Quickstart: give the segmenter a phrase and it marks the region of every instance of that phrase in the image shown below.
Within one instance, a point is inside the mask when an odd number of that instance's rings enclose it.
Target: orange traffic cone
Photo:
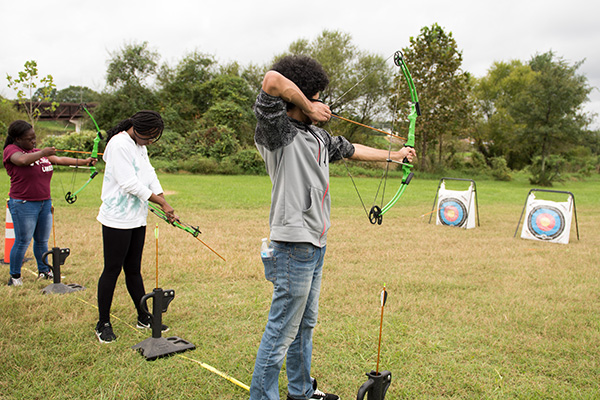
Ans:
[[[15,241],[15,237],[14,228],[12,217],[10,211],[8,207],[8,203],[7,201],[6,210],[6,220],[5,237],[4,258],[3,262],[6,264],[10,264],[10,253]]]

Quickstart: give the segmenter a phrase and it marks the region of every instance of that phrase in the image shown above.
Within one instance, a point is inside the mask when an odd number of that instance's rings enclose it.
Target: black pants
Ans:
[[[122,268],[125,274],[126,286],[138,313],[138,317],[142,315],[140,308],[140,301],[145,292],[141,271],[141,263],[146,231],[146,226],[130,229],[118,229],[102,226],[104,254],[104,269],[99,279],[97,296],[98,300],[99,322],[103,323],[110,322],[110,310],[117,281]]]

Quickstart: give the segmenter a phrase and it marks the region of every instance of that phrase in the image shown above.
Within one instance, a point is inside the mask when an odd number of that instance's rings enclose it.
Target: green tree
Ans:
[[[410,38],[410,46],[402,50],[414,81],[419,97],[422,114],[418,121],[416,138],[419,164],[422,170],[445,166],[443,157],[446,151],[450,154],[457,139],[469,136],[471,132],[469,128],[472,124],[473,104],[470,98],[472,79],[469,73],[462,71],[462,52],[458,50],[456,41],[451,32],[447,33],[437,24],[422,28],[419,36]],[[399,74],[396,78],[397,95],[391,96],[390,108],[397,109],[396,118],[404,120],[409,110],[405,107],[397,108],[396,104],[409,98],[408,87],[401,81],[405,78]]]
[[[155,92],[145,87],[129,86],[117,90],[113,92],[105,92],[101,94],[99,104],[94,110],[94,117],[102,130],[106,130],[111,128],[120,121],[131,116],[140,110],[154,110],[161,111],[159,108],[159,101]]]
[[[151,87],[151,83],[156,79],[159,58],[159,54],[148,49],[148,43],[144,42],[140,44],[135,43],[126,45],[117,52],[111,53],[112,57],[109,62],[107,70],[107,81],[108,91],[101,93],[100,104],[95,110],[95,117],[102,128],[107,129],[113,126],[119,121],[132,115],[142,109],[158,109],[159,101],[157,94]]]
[[[583,103],[587,101],[591,89],[587,83],[587,77],[576,73],[583,61],[569,65],[564,59],[555,57],[552,51],[542,54],[536,55],[530,60],[529,65],[535,74],[535,78],[529,87],[527,95],[516,98],[512,108],[512,112],[516,119],[522,122],[524,128],[521,132],[521,139],[533,144],[535,151],[534,156],[540,156],[540,167],[539,174],[533,174],[532,183],[549,186],[556,175],[552,168],[547,168],[550,164],[555,165],[559,163],[548,163],[549,157],[553,155],[561,155],[578,143],[578,138],[585,134],[584,129],[589,122],[589,118],[582,110]]]
[[[9,124],[18,119],[26,119],[27,117],[25,113],[19,111],[14,107],[13,102],[6,99],[0,96],[0,134],[4,135]]]
[[[258,93],[262,86],[262,81],[265,74],[268,70],[268,66],[264,65],[260,66],[261,65],[250,64],[243,69],[240,76],[248,83],[254,94]]]
[[[300,39],[291,44],[287,52],[276,57],[275,60],[289,54],[301,54],[311,56],[322,64],[328,75],[330,83],[320,98],[331,106],[334,113],[367,125],[378,125],[387,118],[386,102],[392,79],[390,63],[386,64],[385,59],[381,56],[361,51],[353,44],[351,35],[338,31],[324,30],[317,38],[312,41]],[[370,132],[356,126],[344,122],[335,125],[335,133],[342,134],[352,141],[365,143],[373,145],[374,139]]]
[[[238,141],[244,146],[253,145],[254,127],[256,121],[252,110],[255,94],[247,81],[237,75],[221,74],[202,85],[202,90],[205,94],[209,108],[203,111],[202,123],[205,127],[222,125],[229,127]]]
[[[593,143],[597,134],[586,129],[592,119],[591,115],[585,113],[582,108],[591,90],[586,77],[576,72],[583,62],[577,62],[571,65],[551,52],[536,55],[526,64],[516,60],[507,63],[501,62],[495,63],[486,76],[479,80],[475,91],[481,117],[477,137],[479,150],[487,157],[505,156],[509,167],[519,169],[529,165],[532,174],[531,183],[549,187],[553,180],[559,179],[563,168],[567,165],[562,157],[566,155],[577,146]]]
[[[512,104],[517,98],[525,96],[526,88],[530,86],[535,78],[535,74],[530,67],[517,60],[507,62],[495,62],[488,71],[487,75],[477,80],[473,93],[477,106],[478,120],[473,137],[478,151],[483,154],[488,164],[491,165],[491,159],[498,157],[505,157],[508,166],[512,169],[521,169],[530,163],[531,146],[529,142],[519,142],[519,131],[523,130],[523,125],[515,118],[512,112]]]
[[[252,113],[251,108],[245,107],[231,100],[221,100],[214,103],[203,116],[203,122],[204,126],[227,126],[232,132],[234,137],[244,146],[253,146],[253,134],[256,121]]]
[[[111,59],[108,65],[107,72],[107,85],[113,88],[119,88],[129,86],[148,87],[148,80],[156,76],[160,56],[157,52],[151,51],[148,47],[148,42],[142,42],[141,44],[135,43],[128,44],[118,51],[111,53]]]
[[[172,128],[182,133],[192,130],[196,122],[210,106],[206,93],[203,89],[203,85],[214,77],[217,63],[213,57],[199,52],[192,52],[184,57],[173,69],[165,63],[160,69],[158,76],[158,82],[161,88],[160,95],[162,107],[165,111],[165,120]]]
[[[57,91],[54,100],[63,103],[67,102],[70,103],[86,103],[97,102],[100,98],[100,94],[92,89],[85,86],[71,86]]]
[[[36,61],[32,60],[25,62],[23,71],[18,72],[18,77],[14,78],[7,74],[8,87],[16,92],[17,101],[21,109],[25,111],[32,126],[34,126],[41,116],[42,110],[46,109],[53,111],[57,108],[59,104],[51,99],[56,86],[54,83],[52,75],[48,75],[40,78]],[[43,103],[50,103],[48,106]]]

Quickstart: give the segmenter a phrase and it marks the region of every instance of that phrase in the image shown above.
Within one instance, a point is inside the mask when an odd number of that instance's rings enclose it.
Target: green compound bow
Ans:
[[[198,237],[201,232],[198,227],[193,226],[183,222],[178,219],[171,222],[168,218],[164,211],[151,203],[148,203],[149,210],[153,213],[158,217],[171,225],[181,229],[190,234],[210,250],[224,261],[227,260],[214,250]]]
[[[387,204],[381,207],[375,204],[383,182],[383,189],[381,199],[382,204],[383,202],[390,163],[398,163],[391,159],[391,139],[388,152],[387,167],[380,181],[379,186],[375,195],[374,204],[368,212],[367,209],[347,165],[346,168],[369,221],[373,224],[382,224],[383,215],[389,211],[397,202],[402,196],[414,175],[411,171],[413,167],[406,158],[401,162],[403,175],[401,185],[395,194]],[[407,138],[404,146],[414,148],[415,142],[415,132],[416,120],[421,114],[418,97],[414,83],[401,51],[396,51],[393,56],[394,64],[399,67],[407,83],[411,97],[410,106],[410,112],[408,116],[409,124],[409,128]],[[334,117],[366,127],[383,133],[391,137],[400,137],[397,135],[387,132],[346,119],[333,114]],[[365,77],[337,99],[336,103],[351,90],[366,78]]]
[[[88,185],[98,174],[96,167],[94,165],[90,165],[90,175],[87,181],[78,189],[73,192],[70,191],[65,194],[65,199],[68,204],[72,204],[76,202],[78,194],[85,189]],[[99,128],[95,120],[87,108],[85,104],[81,104],[80,108],[84,110],[92,121],[96,129],[96,136],[93,141],[93,146],[91,154],[91,157],[97,159],[98,155],[98,151],[99,143],[103,138]]]
[[[417,116],[421,115],[418,97],[412,77],[404,59],[403,55],[401,51],[397,51],[394,55],[394,62],[401,70],[408,85],[411,97],[410,106],[410,112],[408,116],[409,126],[407,140],[404,146],[414,148],[415,142],[415,129]],[[392,208],[401,197],[409,184],[414,175],[411,171],[413,167],[406,158],[401,162],[403,175],[401,185],[396,193],[385,206],[381,207],[373,205],[369,213],[369,221],[373,224],[377,223],[381,225],[383,215]],[[388,158],[388,167],[385,174],[386,179],[389,168],[389,164],[394,161]]]

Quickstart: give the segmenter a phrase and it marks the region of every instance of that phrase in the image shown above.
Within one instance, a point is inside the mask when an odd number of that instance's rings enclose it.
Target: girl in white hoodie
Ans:
[[[103,157],[106,164],[101,197],[102,202],[97,219],[102,225],[104,256],[104,269],[98,281],[98,299],[99,319],[95,329],[96,335],[101,343],[108,343],[116,340],[110,321],[110,310],[116,283],[122,268],[125,274],[126,286],[138,313],[137,328],[150,328],[150,318],[144,315],[140,309],[140,301],[145,293],[141,272],[141,264],[146,228],[146,220],[148,213],[148,201],[158,204],[172,222],[176,217],[173,209],[164,198],[163,191],[155,172],[149,160],[146,146],[157,141],[163,133],[164,125],[161,117],[156,111],[139,111],[107,132],[108,142]]]

